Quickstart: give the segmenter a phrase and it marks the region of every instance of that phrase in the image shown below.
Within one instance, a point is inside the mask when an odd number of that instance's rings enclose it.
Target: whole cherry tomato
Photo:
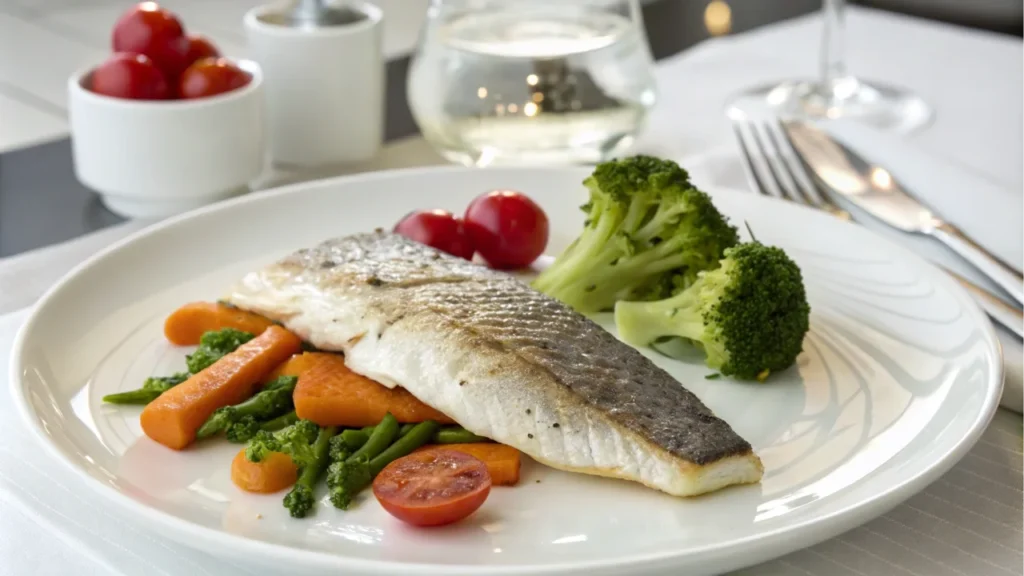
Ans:
[[[172,13],[160,7],[154,2],[141,2],[125,12],[117,21],[113,29],[112,37],[113,51],[118,52],[133,52],[148,56],[164,73],[172,83],[188,65],[189,40],[184,36],[184,29],[179,19]]]
[[[492,268],[509,270],[526,267],[543,253],[548,241],[549,225],[547,217],[543,210],[528,197],[518,192],[509,190],[496,190],[477,197],[468,207],[464,217],[466,229],[478,253]]]
[[[89,88],[96,93],[118,98],[145,100],[161,100],[169,97],[169,87],[164,75],[151,59],[141,54],[117,53],[109,58],[92,72]]]
[[[431,210],[411,213],[401,220],[394,228],[394,232],[442,251],[468,260],[472,258],[475,251],[466,232],[462,221],[449,212],[442,210]]]
[[[178,96],[185,99],[203,98],[231,91],[245,86],[251,79],[251,75],[226,58],[205,58],[190,65],[182,74],[178,83]]]
[[[402,521],[419,526],[437,526],[459,521],[476,511],[488,497],[492,482],[485,463],[470,455],[446,449],[432,449],[414,453],[396,460],[387,465],[373,481],[372,488],[374,495],[385,510]]]
[[[187,37],[189,45],[186,59],[189,66],[190,65],[201,59],[208,58],[216,58],[221,55],[215,45],[208,38],[198,35],[191,35]]]

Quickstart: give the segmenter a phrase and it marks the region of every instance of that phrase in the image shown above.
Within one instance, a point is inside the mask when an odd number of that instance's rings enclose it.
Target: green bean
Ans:
[[[428,443],[439,429],[438,423],[434,421],[425,421],[413,426],[405,436],[397,440],[386,449],[370,460],[370,469],[371,477],[375,477],[386,466],[393,461],[410,453],[414,450]]]
[[[398,434],[399,428],[399,424],[393,415],[389,412],[385,416],[379,425],[376,426],[374,430],[365,443],[354,453],[350,456],[348,460],[352,460],[361,457],[371,460],[390,446]]]
[[[439,444],[476,443],[489,442],[489,439],[475,434],[460,426],[448,426],[437,431],[432,440],[432,443]]]
[[[294,410],[285,414],[284,414],[261,424],[260,429],[267,431],[275,431],[280,430],[295,423],[299,420],[295,411]]]

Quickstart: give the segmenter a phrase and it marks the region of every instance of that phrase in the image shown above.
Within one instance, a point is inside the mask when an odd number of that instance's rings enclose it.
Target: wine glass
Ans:
[[[598,163],[630,147],[655,101],[653,67],[637,0],[432,0],[419,44],[408,73],[407,94],[413,116],[427,141],[446,159],[466,165]]]
[[[845,0],[823,0],[823,28],[820,78],[813,80],[791,80],[753,89],[737,97],[733,103],[733,107],[766,106],[779,116],[813,119],[853,118],[880,129],[902,133],[911,132],[924,126],[932,119],[932,108],[916,95],[903,89],[874,82],[864,82],[847,71],[844,55]]]

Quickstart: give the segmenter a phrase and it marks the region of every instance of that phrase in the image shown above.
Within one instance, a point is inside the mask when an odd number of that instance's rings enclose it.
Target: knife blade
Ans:
[[[978,269],[1019,303],[1024,303],[1024,278],[1019,271],[992,254],[953,225],[945,221],[907,192],[888,169],[869,162],[824,131],[811,123],[797,120],[782,121],[783,129],[793,148],[811,171],[826,188],[868,213],[889,225],[904,232],[928,235],[940,241]]]

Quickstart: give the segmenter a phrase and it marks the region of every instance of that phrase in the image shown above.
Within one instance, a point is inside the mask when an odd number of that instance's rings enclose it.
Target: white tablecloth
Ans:
[[[1022,574],[1021,427],[1020,416],[1002,409],[979,444],[946,476],[887,515],[828,542],[740,573],[751,576],[826,574],[830,576],[931,575],[984,576]],[[1020,41],[853,8],[848,16],[851,69],[887,82],[908,86],[923,95],[938,110],[935,124],[912,138],[921,149],[986,175],[1017,195],[1006,200],[1020,214],[1022,143],[1021,132],[1022,58]],[[0,387],[0,422],[6,423],[0,441],[0,576],[36,574],[126,575],[147,574],[228,576],[251,573],[164,540],[158,535],[140,530],[91,494],[82,483],[42,453],[14,415],[7,386]],[[715,40],[661,64],[658,72],[662,101],[639,148],[681,159],[703,154],[700,176],[708,184],[738,184],[733,144],[721,110],[727,96],[756,83],[815,72],[820,26],[816,18],[802,18],[738,37]],[[26,312],[14,310],[31,304],[45,288],[77,262],[145,224],[130,223],[63,245],[0,262],[0,316],[0,350],[0,384],[6,384],[7,350]],[[439,160],[421,141],[415,139],[392,146],[372,168],[430,164]],[[1015,231],[995,234],[985,240],[1012,246],[1020,237],[1019,222]],[[958,197],[954,190],[934,200],[956,211]],[[1020,343],[1010,347],[1019,368]],[[928,174],[911,177],[926,184]],[[970,220],[973,211],[956,214]],[[925,249],[925,256],[943,259]]]

